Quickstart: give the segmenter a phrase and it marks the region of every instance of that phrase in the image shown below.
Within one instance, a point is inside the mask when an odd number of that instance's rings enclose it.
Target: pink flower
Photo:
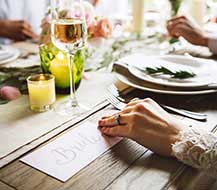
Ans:
[[[85,16],[85,20],[86,20],[87,27],[93,23],[94,22],[95,12],[92,4],[86,1],[84,2],[83,3]],[[67,10],[64,11],[65,13],[61,15],[65,18],[77,18],[77,19],[81,18],[82,15],[81,12],[80,8],[78,7],[79,8],[73,11]]]
[[[8,86],[4,86],[6,87],[2,87],[0,90],[0,96],[4,99],[9,101],[14,100],[21,96],[21,94],[19,90],[20,89],[18,89],[14,87]]]
[[[112,33],[112,25],[110,21],[106,18],[103,18],[99,20],[95,27],[95,28],[94,32],[93,37],[101,37],[105,38],[109,37]]]
[[[93,5],[86,1],[82,4],[84,5],[85,17],[87,26],[88,34],[90,38],[108,38],[112,33],[112,25],[110,21],[106,18],[102,18],[100,19],[96,18],[96,17]],[[40,38],[40,42],[41,44],[45,43],[44,44],[51,42],[50,32],[51,34],[49,20],[50,19],[50,15],[48,14],[43,20],[41,25],[42,31]],[[75,10],[77,11],[64,10],[59,13],[59,16],[62,18],[70,18],[74,17],[75,18],[79,18],[81,17],[81,13],[79,9]]]
[[[89,25],[88,29],[88,33],[89,37],[93,37],[95,32],[96,25],[94,24],[90,24],[92,25]]]
[[[88,28],[94,21],[93,17],[89,14],[87,13],[85,13],[86,24]]]
[[[96,15],[95,14],[94,8],[92,4],[86,1],[82,3],[84,4],[85,17],[87,26],[88,27],[94,23],[95,19],[94,19]]]

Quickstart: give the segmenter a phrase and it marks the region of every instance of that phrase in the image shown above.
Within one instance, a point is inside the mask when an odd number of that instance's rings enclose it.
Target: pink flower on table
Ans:
[[[96,25],[94,30],[93,37],[100,37],[105,38],[109,37],[112,33],[112,25],[110,21],[106,18],[101,18],[103,19],[100,19]]]
[[[86,20],[87,27],[93,23],[94,22],[95,14],[94,8],[93,5],[88,2],[84,1],[86,2],[83,2],[85,16],[85,20]],[[80,19],[82,15],[81,12],[81,11],[79,8],[74,10],[63,10],[61,14],[60,14],[62,18],[73,18]]]
[[[98,18],[96,17],[93,5],[86,1],[86,2],[83,3],[84,6],[85,16],[87,26],[88,34],[89,38],[108,38],[112,33],[112,25],[110,21],[106,18]],[[40,44],[46,44],[51,42],[51,33],[49,21],[51,16],[50,13],[43,19],[41,26],[42,30],[40,37]],[[79,18],[81,17],[81,13],[79,9],[75,10],[77,11],[72,11],[65,9],[60,12],[59,15],[60,18]]]
[[[89,37],[93,37],[95,32],[96,25],[93,23],[90,25],[89,26],[87,30],[88,30],[88,33]]]
[[[18,88],[13,87],[9,86],[4,86],[6,87],[2,87],[0,90],[0,97],[4,99],[9,101],[14,100],[20,97],[21,95],[21,94]]]
[[[86,24],[88,28],[91,24],[92,26],[92,24],[94,21],[93,17],[89,14],[85,13]]]
[[[85,16],[87,27],[88,27],[94,23],[95,21],[95,15],[96,17],[95,13],[94,8],[92,4],[86,1],[82,3],[85,5],[84,6]]]

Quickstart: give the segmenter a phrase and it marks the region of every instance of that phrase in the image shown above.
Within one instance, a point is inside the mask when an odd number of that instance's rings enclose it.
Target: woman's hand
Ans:
[[[41,32],[39,42],[41,44],[47,44],[51,42],[51,32],[49,20],[49,16],[46,16],[46,17],[42,19],[41,26]]]
[[[1,31],[3,32],[0,32],[0,36],[8,38],[12,40],[19,41],[21,41],[29,39],[36,39],[38,37],[33,31],[31,25],[27,22],[23,20],[14,20],[16,21],[10,20],[0,20],[1,27],[5,29]]]
[[[92,4],[95,6],[101,1],[99,0],[92,0]]]
[[[124,110],[112,116],[104,117],[99,121],[99,128],[103,134],[111,136],[115,136],[126,137],[134,140],[140,144],[161,155],[167,156],[171,156],[172,150],[172,144],[179,140],[179,132],[184,128],[184,124],[162,109],[157,103],[150,99],[146,99],[129,103]]]
[[[185,38],[186,40],[195,45],[208,46],[208,39],[204,33],[198,28],[194,27],[192,24],[186,17],[182,16],[180,17],[174,18],[169,21],[167,27],[169,34],[173,37],[177,38],[181,36]]]

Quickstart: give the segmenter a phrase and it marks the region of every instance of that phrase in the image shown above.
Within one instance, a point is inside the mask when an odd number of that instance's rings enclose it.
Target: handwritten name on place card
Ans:
[[[37,150],[21,159],[21,161],[59,180],[64,182],[74,175],[97,158],[98,157],[121,140],[121,138],[111,138],[102,136],[94,123],[87,122],[72,130],[58,138],[52,142]]]

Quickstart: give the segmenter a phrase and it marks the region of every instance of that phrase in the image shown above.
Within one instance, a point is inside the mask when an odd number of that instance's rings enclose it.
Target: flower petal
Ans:
[[[0,95],[3,99],[11,101],[12,100],[14,100],[21,96],[21,94],[18,88],[13,87],[9,86],[4,86],[6,87],[2,87],[0,90]]]

